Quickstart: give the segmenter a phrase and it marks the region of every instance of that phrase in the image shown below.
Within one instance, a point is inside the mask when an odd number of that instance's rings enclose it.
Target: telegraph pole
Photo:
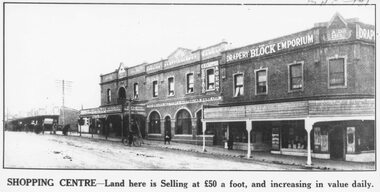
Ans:
[[[62,126],[66,125],[65,124],[65,110],[64,112],[65,108],[65,89],[70,90],[73,82],[71,81],[66,80],[62,79],[63,80],[56,80],[57,87],[60,87],[62,91]]]

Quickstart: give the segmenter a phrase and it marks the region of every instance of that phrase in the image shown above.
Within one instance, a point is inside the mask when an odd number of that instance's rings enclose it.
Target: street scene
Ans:
[[[375,68],[376,55],[374,9],[369,6],[295,6],[290,8],[282,6],[242,6],[160,5],[114,6],[81,4],[73,6],[43,4],[21,5],[7,4],[5,18],[6,60],[4,104],[4,168],[37,169],[198,170],[348,171],[376,171]],[[20,80],[27,80],[27,85],[20,86]],[[279,15],[271,17],[266,16],[274,12]]]

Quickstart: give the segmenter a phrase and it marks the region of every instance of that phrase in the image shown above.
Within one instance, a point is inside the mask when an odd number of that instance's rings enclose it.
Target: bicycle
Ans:
[[[131,135],[127,137],[131,137],[132,137],[130,142],[130,140],[129,140],[130,138],[127,138],[129,139],[123,137],[122,142],[125,145],[131,146],[132,145],[136,147],[140,147],[143,143],[144,144],[142,137],[140,137],[137,135]]]

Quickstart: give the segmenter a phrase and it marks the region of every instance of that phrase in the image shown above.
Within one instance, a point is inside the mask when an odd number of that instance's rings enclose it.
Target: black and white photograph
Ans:
[[[77,2],[7,2],[3,3],[3,135],[3,170],[12,171],[33,170],[51,174],[55,171],[74,171],[92,171],[98,175],[108,171],[115,173],[146,173],[161,174],[185,171],[190,174],[225,175],[228,179],[225,185],[236,190],[240,187],[247,188],[244,183],[234,183],[232,175],[240,172],[253,175],[257,172],[287,175],[317,173],[321,174],[348,173],[375,173],[377,161],[376,101],[376,5],[371,2],[342,1],[338,3],[319,1],[306,1],[299,4],[197,3]],[[164,180],[156,184],[162,187],[178,187],[182,190],[192,186],[177,180]],[[351,189],[374,189],[374,185],[364,178],[348,184]],[[95,185],[119,187],[125,183],[97,180]],[[6,185],[28,184],[28,179],[6,179]],[[285,187],[272,180],[264,180],[265,187]],[[219,180],[205,182],[205,186],[224,187]],[[55,185],[70,186],[70,181],[55,180]],[[263,184],[251,182],[248,190]],[[303,181],[293,178],[297,188]],[[332,180],[337,187],[342,187],[340,181]],[[305,186],[297,189],[311,189]]]

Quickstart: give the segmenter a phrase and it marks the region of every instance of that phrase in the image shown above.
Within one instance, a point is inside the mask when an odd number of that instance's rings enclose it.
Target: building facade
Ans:
[[[221,58],[221,52],[226,50],[228,45],[225,41],[221,43],[202,49],[195,50],[195,51],[184,48],[179,48],[167,57],[167,59],[152,63],[146,63],[128,68],[121,64],[118,69],[113,72],[101,76],[101,105],[99,108],[85,109],[81,111],[81,117],[91,118],[92,127],[88,130],[102,135],[106,137],[119,137],[123,134],[124,136],[130,132],[128,125],[130,115],[132,120],[136,121],[142,136],[148,139],[159,140],[163,140],[164,134],[168,133],[172,135],[172,140],[181,142],[197,144],[202,144],[202,124],[201,120],[202,114],[202,105],[216,105],[221,101],[220,88],[221,90],[220,79],[219,61]],[[221,141],[214,140],[214,133],[217,129],[213,127],[209,127],[207,133],[211,136],[207,136],[207,144],[211,145]]]
[[[227,141],[233,141],[233,149],[246,150],[249,156],[252,151],[266,151],[277,154],[303,156],[308,156],[308,164],[311,164],[311,158],[334,159],[353,161],[375,161],[375,26],[362,23],[355,19],[345,19],[337,13],[329,22],[317,23],[313,28],[282,37],[233,49],[229,48],[227,43],[223,42],[203,49],[193,50],[179,48],[162,61],[148,63],[126,68],[122,63],[116,71],[101,76],[101,107],[92,109],[83,109],[80,116],[92,119],[89,131],[108,137],[119,137],[130,133],[129,118],[137,122],[141,135],[147,139],[162,140],[165,133],[171,134],[174,141],[196,144],[203,144],[203,138],[206,145],[219,145],[227,147]]]
[[[329,22],[315,24],[313,28],[286,36],[263,42],[223,52],[221,62],[221,78],[223,101],[217,106],[206,106],[204,110],[205,124],[220,124],[225,136],[235,142],[234,148],[267,151],[278,154],[304,156],[308,156],[308,164],[312,163],[310,157],[326,159],[338,159],[352,161],[375,161],[375,43],[374,26],[364,24],[355,19],[345,19],[337,13]]]

